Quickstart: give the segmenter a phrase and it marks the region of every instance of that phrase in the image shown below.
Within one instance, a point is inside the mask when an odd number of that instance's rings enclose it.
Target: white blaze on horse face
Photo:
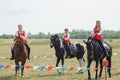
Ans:
[[[50,46],[53,46],[53,43],[51,41]]]
[[[60,46],[62,49],[63,45],[63,44],[64,43],[60,42]]]

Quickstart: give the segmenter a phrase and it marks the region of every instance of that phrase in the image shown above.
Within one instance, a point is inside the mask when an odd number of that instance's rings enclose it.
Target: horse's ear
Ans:
[[[50,36],[53,37],[53,35]]]
[[[84,40],[83,41],[86,45],[87,42]]]
[[[59,37],[56,33],[55,36],[56,38],[60,38]]]

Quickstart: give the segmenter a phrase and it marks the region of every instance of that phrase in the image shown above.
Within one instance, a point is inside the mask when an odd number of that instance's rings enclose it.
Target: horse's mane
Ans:
[[[24,42],[22,38],[18,36],[19,37],[15,37],[14,42],[15,40],[15,44],[18,48],[19,47],[23,48],[24,46]]]

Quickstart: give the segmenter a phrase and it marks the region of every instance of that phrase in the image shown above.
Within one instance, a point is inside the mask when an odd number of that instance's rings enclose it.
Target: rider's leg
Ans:
[[[106,56],[110,56],[109,55],[108,53],[103,45],[102,41],[98,40],[98,42],[100,45],[103,51],[106,55]]]
[[[69,58],[72,58],[73,56],[70,48],[71,44],[71,43],[66,44],[68,45],[68,52]]]
[[[70,52],[68,43],[64,42],[63,43],[66,54],[65,58],[71,57],[70,56]]]
[[[64,46],[64,47],[66,54],[65,58],[68,58],[69,54],[68,50],[68,46],[67,43],[63,42]]]
[[[28,51],[28,58],[30,61],[30,48],[26,42],[25,45]]]

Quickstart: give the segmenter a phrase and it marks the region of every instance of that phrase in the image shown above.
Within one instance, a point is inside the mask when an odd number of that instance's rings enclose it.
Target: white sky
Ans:
[[[69,28],[70,30],[75,29],[81,29],[92,30],[95,24],[96,19],[97,20],[99,20],[103,23],[102,24],[103,29],[112,30],[119,30],[120,28],[120,0],[0,0],[0,34],[13,34],[16,32],[18,23],[19,24],[22,24],[24,28],[27,32],[36,33],[40,32],[41,31],[45,33],[49,33],[47,32],[54,33],[63,32],[64,28]]]

